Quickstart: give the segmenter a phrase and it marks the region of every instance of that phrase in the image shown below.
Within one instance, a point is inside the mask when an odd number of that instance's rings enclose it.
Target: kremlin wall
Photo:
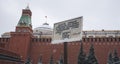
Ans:
[[[53,60],[54,64],[58,64],[57,63],[60,59],[60,57],[64,55],[64,47],[63,43],[53,44],[51,43],[52,39],[52,34],[53,30],[49,25],[48,23],[44,23],[42,26],[38,27],[33,30],[32,29],[32,24],[31,19],[32,13],[28,6],[27,8],[23,9],[22,11],[22,15],[16,27],[16,28],[15,32],[7,32],[1,35],[0,42],[0,47],[7,50],[12,52],[18,54],[23,62],[24,64],[29,58],[29,61],[33,64],[41,64],[39,63],[45,64],[49,64],[51,56],[53,57]],[[94,48],[95,56],[99,64],[107,64],[108,60],[109,53],[112,52],[113,54],[114,50],[117,50],[118,57],[120,57],[120,30],[98,30],[100,31],[94,30],[90,30],[92,31],[83,31],[82,41],[83,45],[83,49],[86,54],[87,55],[88,55],[91,44],[93,44]],[[73,41],[75,42],[71,42],[67,43],[67,54],[68,64],[77,64],[78,60],[78,56],[80,51],[81,42],[79,41]]]

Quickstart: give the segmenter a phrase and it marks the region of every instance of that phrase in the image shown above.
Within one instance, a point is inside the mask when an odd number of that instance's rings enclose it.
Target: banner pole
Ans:
[[[68,64],[67,57],[67,43],[69,42],[64,42],[64,64]]]

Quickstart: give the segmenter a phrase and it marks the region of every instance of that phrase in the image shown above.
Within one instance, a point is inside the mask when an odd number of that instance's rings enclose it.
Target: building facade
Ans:
[[[12,32],[5,34],[4,33],[0,39],[0,47],[1,47],[16,53],[19,54],[23,61],[25,62],[29,59],[30,60],[32,64],[40,64],[38,63],[46,64],[50,63],[51,54],[53,57],[53,62],[56,63],[60,60],[61,55],[63,55],[64,51],[64,47],[63,43],[55,44],[53,44],[51,43],[52,39],[52,28],[49,27],[49,24],[45,23],[44,22],[43,26],[36,28],[33,31],[32,28],[32,24],[31,19],[32,13],[28,6],[26,8],[22,10],[22,14],[20,19],[16,27],[16,28],[15,32]],[[97,59],[99,64],[105,64],[107,63],[108,55],[109,53],[114,51],[114,49],[116,49],[119,57],[120,57],[120,30],[102,30],[100,31],[92,30],[90,31],[83,31],[83,37],[82,39],[84,50],[87,54],[89,51],[90,45],[92,44],[94,45],[95,53]],[[67,47],[68,57],[68,64],[77,64],[78,57],[80,46],[80,41],[76,41],[74,42],[69,42]]]

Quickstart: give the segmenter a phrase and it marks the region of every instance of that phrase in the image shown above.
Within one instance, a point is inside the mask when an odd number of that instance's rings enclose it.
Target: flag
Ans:
[[[47,16],[44,17],[47,18]]]

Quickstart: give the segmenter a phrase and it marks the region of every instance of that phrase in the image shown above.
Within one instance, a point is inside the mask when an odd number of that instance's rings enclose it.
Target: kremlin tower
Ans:
[[[27,58],[30,54],[30,43],[32,36],[33,31],[32,28],[32,24],[31,19],[32,13],[30,9],[29,10],[29,6],[26,7],[26,8],[22,10],[22,16],[21,16],[19,21],[16,27],[16,31],[15,32],[11,32],[11,37],[9,47],[10,50],[21,55],[21,58],[24,60],[28,59]]]

